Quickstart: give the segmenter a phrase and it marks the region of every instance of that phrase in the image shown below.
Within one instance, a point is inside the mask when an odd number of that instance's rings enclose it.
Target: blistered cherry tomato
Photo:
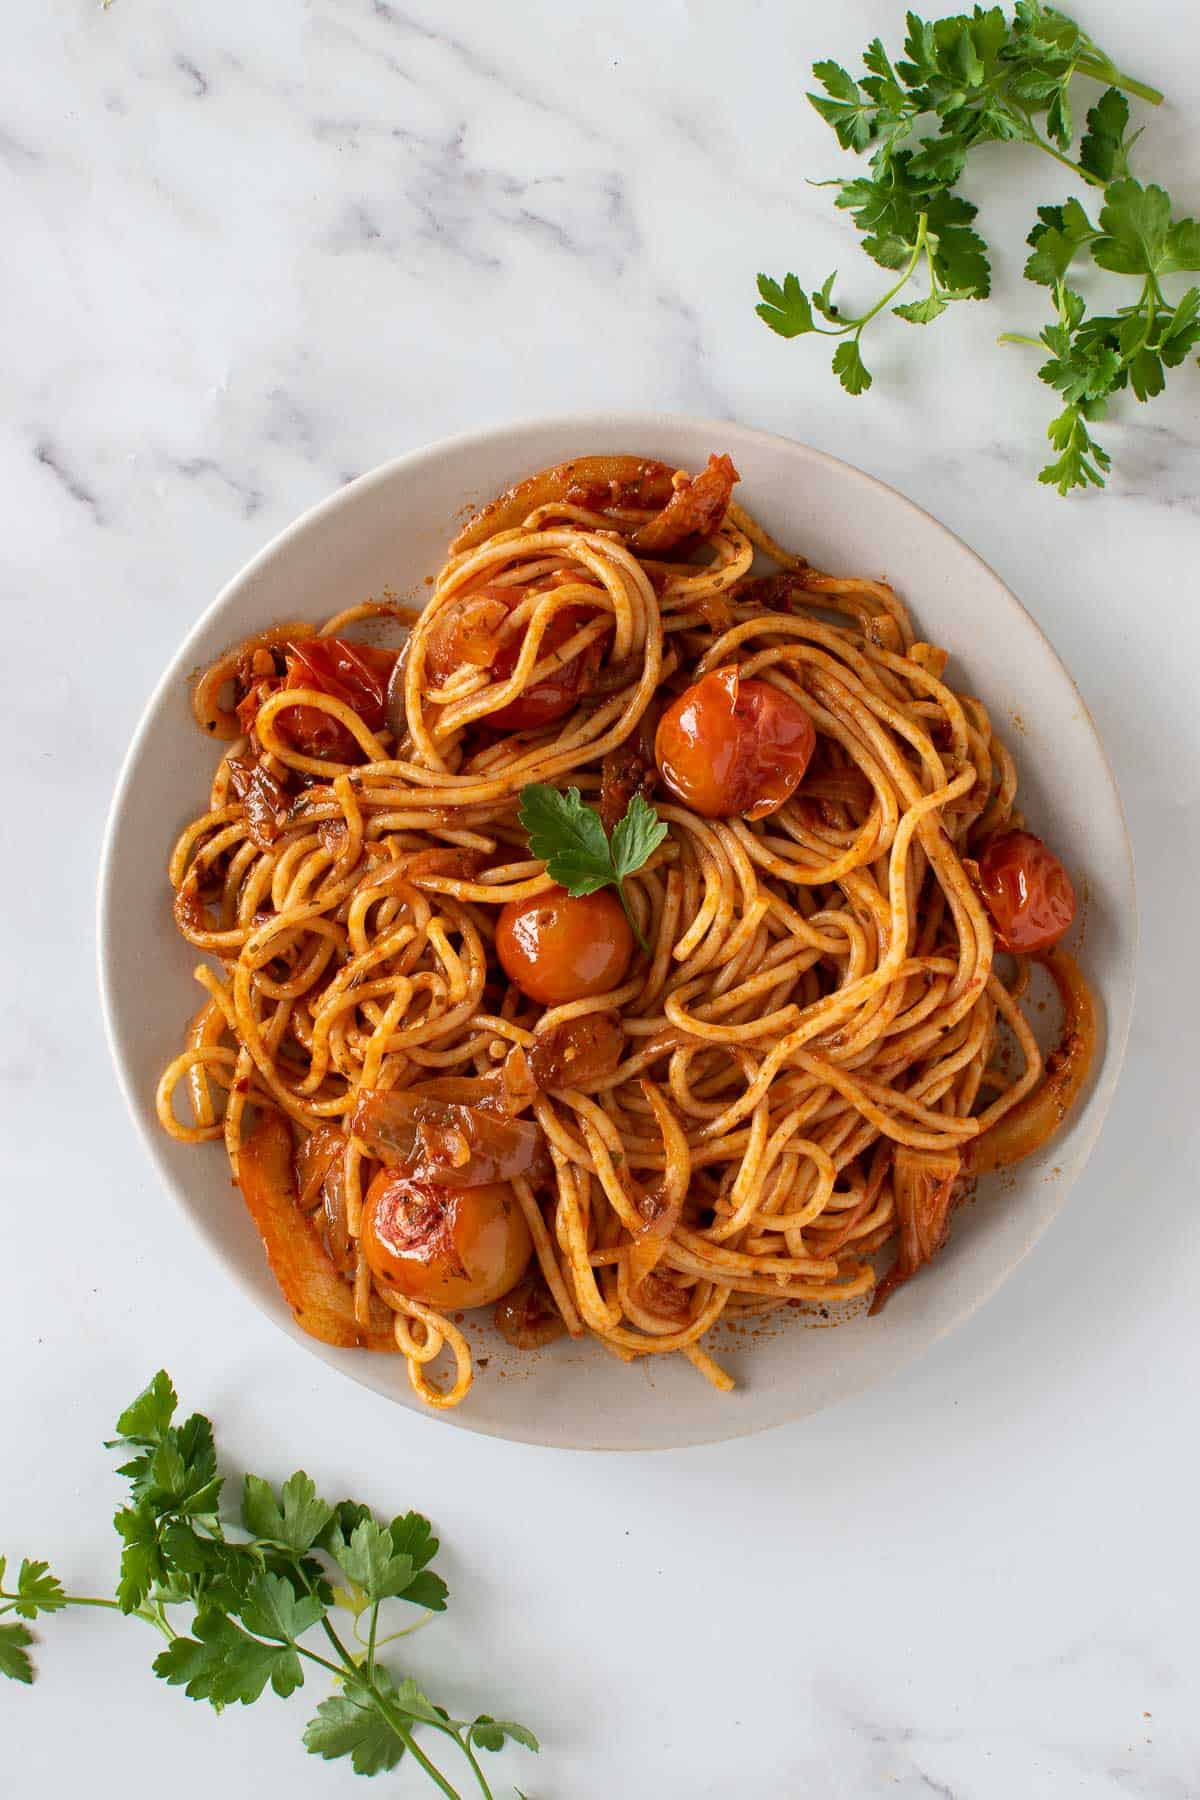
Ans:
[[[1075,918],[1076,902],[1073,886],[1061,862],[1035,834],[1016,829],[990,839],[979,860],[981,890],[1001,947],[1015,953],[1034,953],[1050,948],[1062,938]]]
[[[287,646],[285,689],[314,688],[344,703],[357,713],[369,730],[377,731],[384,725],[388,684],[396,658],[396,652],[332,637],[298,641]],[[362,755],[353,736],[339,721],[315,707],[301,705],[283,710],[278,716],[280,731],[298,750],[319,760],[356,761]]]
[[[463,664],[490,668],[493,681],[505,681],[515,669],[524,641],[524,630],[493,648],[506,614],[524,600],[531,589],[495,583],[487,585],[461,600],[449,603],[431,633],[426,664],[434,680],[441,684]],[[558,721],[570,712],[596,671],[601,655],[596,645],[563,663],[482,722],[490,728],[506,731],[535,730]],[[551,657],[596,614],[588,607],[568,606],[553,616],[540,643],[538,661]]]
[[[471,1308],[491,1303],[514,1287],[523,1277],[533,1252],[530,1234],[522,1210],[508,1182],[454,1190],[415,1181],[402,1170],[384,1168],[372,1180],[363,1207],[361,1242],[366,1259],[379,1284],[414,1300],[442,1309]]]
[[[615,893],[607,888],[574,899],[559,887],[504,906],[496,928],[496,951],[505,973],[527,996],[545,1006],[553,1006],[607,992],[619,986],[628,969],[634,942],[632,930]]]
[[[684,804],[705,817],[724,818],[741,815],[753,820],[777,810],[792,794],[803,777],[816,744],[814,721],[802,705],[764,681],[742,678],[736,665],[715,669],[690,688],[663,715],[655,739],[656,762],[667,785]]]
[[[543,679],[526,688],[518,697],[486,719],[485,724],[494,729],[514,731],[539,729],[564,717],[572,710],[599,663],[599,646],[593,647],[561,664]],[[541,642],[537,659],[542,660],[556,652],[595,615],[588,608],[566,607],[553,616]],[[502,646],[492,666],[493,680],[506,680],[515,668],[524,639],[519,638]]]

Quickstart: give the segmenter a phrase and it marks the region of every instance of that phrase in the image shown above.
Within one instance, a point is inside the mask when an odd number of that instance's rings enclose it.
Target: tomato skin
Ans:
[[[535,730],[556,722],[566,716],[574,707],[584,686],[585,676],[593,676],[599,657],[595,646],[564,663],[544,679],[527,688],[516,698],[484,721],[490,728],[508,731]],[[584,607],[566,607],[553,617],[541,642],[539,660],[555,652],[595,615]],[[516,666],[523,638],[502,647],[491,668],[494,680],[506,679]]]
[[[370,731],[377,731],[384,725],[388,683],[396,658],[396,652],[332,637],[303,640],[287,645],[285,689],[314,688],[341,701],[356,712]],[[280,730],[298,750],[317,759],[353,762],[361,758],[361,750],[351,734],[340,722],[314,707],[301,705],[283,710],[278,716]]]
[[[532,1243],[524,1215],[508,1182],[452,1190],[415,1181],[401,1169],[383,1168],[372,1180],[363,1205],[361,1244],[368,1264],[381,1286],[442,1310],[483,1306],[500,1298],[522,1279],[532,1255]]]
[[[529,997],[547,1008],[611,991],[623,981],[633,954],[634,936],[615,892],[606,888],[575,899],[558,887],[521,901],[510,902],[502,909],[496,931],[496,951],[506,975]]]
[[[1042,952],[1057,943],[1071,926],[1076,912],[1076,898],[1069,876],[1060,861],[1035,834],[1016,829],[991,838],[979,859],[980,888],[1001,948],[1020,955]]]
[[[524,631],[494,648],[489,641],[497,636],[505,617],[534,589],[492,583],[446,608],[441,628],[433,628],[426,663],[432,677],[441,686],[462,664],[490,668],[493,681],[505,681],[515,669],[524,641]],[[556,722],[569,713],[593,677],[601,656],[595,645],[561,665],[504,706],[480,721],[489,728],[504,731],[535,730]],[[586,606],[569,606],[552,616],[539,648],[539,661],[553,655],[597,613]]]
[[[730,665],[711,671],[679,697],[663,716],[655,738],[655,755],[663,780],[680,801],[704,817],[727,818],[741,814],[750,819],[761,818],[781,807],[800,784],[815,747],[817,732],[806,708],[766,682],[742,678],[737,667]]]

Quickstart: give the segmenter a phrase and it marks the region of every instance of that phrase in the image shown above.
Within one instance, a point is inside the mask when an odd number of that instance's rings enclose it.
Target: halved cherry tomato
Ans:
[[[370,731],[377,731],[384,725],[388,683],[396,658],[396,652],[332,637],[303,640],[287,645],[285,689],[313,688],[328,694],[354,709]],[[358,761],[362,753],[349,731],[338,721],[315,707],[301,705],[283,710],[278,716],[280,730],[299,751],[315,758],[340,761]]]
[[[667,785],[682,802],[705,817],[726,818],[740,814],[754,820],[776,810],[796,791],[815,749],[816,733],[812,718],[802,705],[764,681],[742,678],[736,665],[715,669],[681,695],[663,716],[654,741],[657,764]]]
[[[979,860],[980,884],[984,902],[992,919],[1001,948],[1021,954],[1044,951],[1058,942],[1069,928],[1075,916],[1076,900],[1072,884],[1061,862],[1035,834],[1016,829],[990,839]]]
[[[409,1298],[443,1309],[471,1308],[491,1303],[513,1288],[523,1277],[532,1255],[532,1242],[521,1207],[507,1182],[453,1190],[417,1182],[401,1170],[385,1168],[370,1183],[363,1211],[361,1241],[365,1258],[379,1283]]]
[[[607,888],[574,899],[559,887],[509,904],[502,909],[496,931],[496,952],[506,975],[532,999],[549,1007],[607,992],[618,986],[626,974],[633,951],[633,932],[615,893]]]

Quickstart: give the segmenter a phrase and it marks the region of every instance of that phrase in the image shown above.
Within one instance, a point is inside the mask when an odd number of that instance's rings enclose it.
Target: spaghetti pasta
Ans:
[[[792,1305],[884,1297],[936,1253],[969,1176],[1038,1148],[1080,1093],[1096,1035],[1086,984],[1063,949],[1050,962],[1068,1011],[1066,1041],[1048,1073],[1020,1006],[1029,952],[1045,953],[1071,921],[1070,882],[1016,813],[1016,771],[981,702],[947,685],[945,651],[918,639],[905,606],[885,582],[826,574],[782,549],[730,498],[737,471],[719,456],[694,478],[633,457],[590,457],[531,477],[468,522],[399,652],[343,636],[348,627],[406,617],[393,603],[355,605],[319,627],[295,620],[242,643],[201,676],[193,697],[198,724],[225,744],[204,811],[183,830],[169,863],[177,928],[208,960],[195,971],[206,996],[158,1087],[162,1127],[185,1142],[222,1140],[283,1291],[303,1327],[329,1343],[398,1350],[423,1401],[450,1408],[469,1392],[473,1361],[458,1310],[501,1298],[497,1323],[515,1344],[592,1334],[620,1359],[681,1353],[720,1391],[733,1385],[704,1339],[718,1321]],[[610,890],[572,899],[531,852],[519,815],[523,789],[573,787],[609,828],[649,795],[667,834],[623,886],[628,926]],[[894,1242],[897,1255],[882,1285],[871,1258]]]

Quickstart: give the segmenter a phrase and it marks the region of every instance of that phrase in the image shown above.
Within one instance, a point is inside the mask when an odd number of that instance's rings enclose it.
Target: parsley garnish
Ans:
[[[977,208],[954,191],[976,146],[997,141],[1032,145],[1104,194],[1097,225],[1076,199],[1039,208],[1025,274],[1052,290],[1056,319],[1036,337],[1005,333],[1001,339],[1051,351],[1038,375],[1062,394],[1066,408],[1047,428],[1058,457],[1039,476],[1065,493],[1075,486],[1102,485],[1111,460],[1088,431],[1114,393],[1128,386],[1144,402],[1163,390],[1165,369],[1179,366],[1200,340],[1200,291],[1194,288],[1170,301],[1161,282],[1176,271],[1200,269],[1200,227],[1192,219],[1174,219],[1167,193],[1132,176],[1129,156],[1141,132],[1129,130],[1128,93],[1158,105],[1161,93],[1121,72],[1075,21],[1036,0],[1018,0],[1011,20],[999,5],[930,22],[908,12],[903,56],[893,62],[879,38],[867,46],[859,79],[831,60],[813,64],[822,92],[807,96],[847,151],[870,154],[870,174],[835,181],[836,205],[850,213],[874,262],[899,275],[862,313],[845,312],[833,298],[834,274],[810,294],[795,276],[758,278],[759,316],[780,336],[824,335],[839,338],[832,365],[847,392],[863,394],[873,382],[860,350],[863,332],[886,308],[908,323],[928,325],[957,300],[986,298],[991,290],[988,247],[974,227]],[[1139,279],[1138,298],[1110,315],[1087,316],[1084,300],[1064,282],[1069,266],[1085,255],[1103,269]],[[1070,85],[1078,74],[1106,87],[1088,113],[1076,160],[1070,153],[1075,132]],[[906,284],[923,275],[928,290],[915,301],[893,303]]]
[[[598,812],[582,801],[579,789],[571,786],[565,793],[547,784],[527,784],[521,791],[520,821],[527,833],[532,854],[545,861],[548,875],[576,898],[613,884],[640,946],[649,949],[631,911],[623,884],[625,879],[643,866],[667,835],[667,827],[642,795],[635,795],[609,838]]]
[[[130,1501],[113,1520],[123,1544],[116,1599],[68,1595],[43,1562],[22,1561],[12,1591],[5,1587],[6,1560],[0,1556],[0,1614],[27,1621],[72,1606],[104,1608],[130,1614],[154,1626],[167,1642],[152,1666],[160,1678],[220,1711],[230,1703],[253,1704],[269,1687],[284,1698],[304,1684],[306,1665],[321,1667],[337,1679],[337,1691],[319,1704],[303,1735],[307,1750],[326,1759],[349,1757],[355,1772],[368,1775],[392,1769],[407,1755],[450,1800],[459,1794],[415,1738],[418,1729],[448,1737],[466,1759],[480,1794],[492,1800],[476,1751],[498,1751],[508,1739],[536,1752],[538,1740],[523,1726],[484,1715],[461,1721],[430,1701],[411,1677],[397,1677],[380,1658],[382,1650],[446,1607],[447,1588],[430,1565],[440,1546],[427,1519],[411,1511],[383,1524],[364,1504],[323,1500],[303,1470],[292,1475],[278,1491],[261,1476],[245,1476],[237,1525],[221,1517],[219,1506],[224,1480],[218,1471],[211,1423],[199,1414],[175,1425],[177,1398],[169,1377],[161,1371],[120,1417],[112,1447],[132,1454],[119,1471],[130,1482]],[[33,1635],[23,1623],[0,1622],[0,1674],[31,1684]],[[414,1622],[380,1636],[380,1609],[394,1599],[422,1609]],[[331,1622],[339,1610],[351,1619],[348,1642]],[[191,1614],[190,1632],[177,1630],[176,1608]],[[319,1630],[320,1651],[307,1641]]]

